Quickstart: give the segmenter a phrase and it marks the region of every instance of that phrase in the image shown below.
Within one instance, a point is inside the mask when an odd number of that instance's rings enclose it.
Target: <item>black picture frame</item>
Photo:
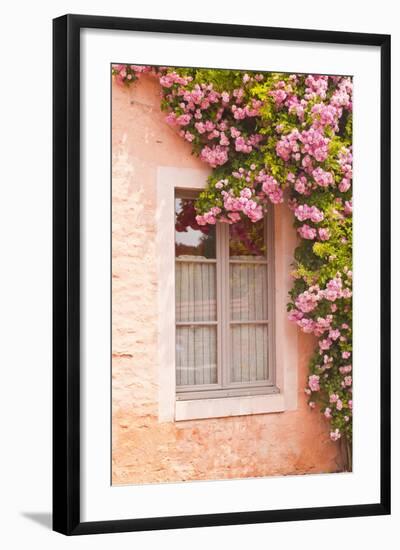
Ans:
[[[251,26],[80,15],[66,15],[53,20],[53,260],[53,530],[68,535],[72,535],[256,523],[382,515],[390,514],[390,35]],[[380,174],[381,204],[381,267],[381,353],[380,388],[381,410],[380,475],[381,489],[380,502],[367,504],[265,511],[260,511],[88,522],[81,522],[80,517],[80,31],[85,28],[245,38],[251,38],[371,46],[379,46],[381,53],[381,170]]]

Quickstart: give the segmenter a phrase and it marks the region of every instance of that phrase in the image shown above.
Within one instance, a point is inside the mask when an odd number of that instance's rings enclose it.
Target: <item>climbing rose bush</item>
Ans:
[[[147,71],[158,79],[161,87],[161,107],[166,113],[166,121],[183,139],[190,143],[194,153],[213,169],[206,188],[196,202],[196,221],[199,226],[208,226],[219,222],[233,224],[246,217],[254,223],[268,214],[268,208],[286,201],[292,212],[299,243],[294,253],[293,282],[287,315],[302,331],[316,336],[317,344],[309,365],[309,375],[304,389],[311,409],[318,407],[329,423],[330,438],[334,441],[345,439],[350,453],[352,430],[352,108],[352,78],[343,76],[312,75],[173,68],[126,65],[113,65],[113,75],[118,84],[128,85]]]

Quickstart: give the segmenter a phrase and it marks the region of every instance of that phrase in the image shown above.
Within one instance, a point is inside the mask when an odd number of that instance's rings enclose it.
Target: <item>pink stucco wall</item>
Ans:
[[[160,112],[159,84],[148,76],[144,76],[130,89],[113,84],[112,117],[112,381],[112,479],[114,484],[250,477],[273,475],[332,472],[343,470],[340,448],[327,437],[327,425],[319,413],[308,408],[303,390],[307,369],[307,361],[314,344],[312,337],[301,334],[299,338],[298,384],[298,410],[276,413],[164,423],[158,422],[157,285],[157,262],[155,245],[156,173],[158,166],[194,168],[204,167],[192,154],[189,144],[183,142],[164,121],[165,115]]]

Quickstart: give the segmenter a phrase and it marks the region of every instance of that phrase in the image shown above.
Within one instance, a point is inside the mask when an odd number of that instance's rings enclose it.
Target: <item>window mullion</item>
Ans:
[[[221,299],[222,351],[222,386],[225,387],[229,386],[230,374],[229,370],[230,366],[230,305],[229,301],[230,297],[229,246],[229,224],[221,224],[221,262],[222,280]]]
[[[268,283],[267,290],[268,339],[268,380],[275,384],[276,379],[276,375],[275,322],[275,256],[274,219],[274,210],[272,206],[269,209],[267,216],[267,223],[265,223],[265,231],[267,232],[265,240],[267,244],[267,257],[268,261],[267,270],[267,279]]]
[[[224,282],[222,264],[222,250],[223,230],[223,226],[221,223],[217,223],[216,228],[216,260],[217,294],[216,299],[217,297],[217,381],[218,385],[222,385],[223,381],[222,367],[224,362],[223,351],[223,320],[222,322],[223,315],[222,298]]]

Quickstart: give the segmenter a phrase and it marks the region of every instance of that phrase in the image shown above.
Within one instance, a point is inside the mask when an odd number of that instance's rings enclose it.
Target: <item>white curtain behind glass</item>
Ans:
[[[217,383],[217,330],[216,325],[196,324],[202,322],[217,322],[216,293],[216,263],[209,263],[204,257],[204,264],[201,257],[196,256],[191,260],[190,256],[180,256],[176,264],[176,320],[178,324],[176,331],[176,359],[177,385],[193,385]],[[183,322],[195,323],[186,326],[178,325]]]
[[[217,384],[217,309],[216,284],[216,228],[211,226],[200,227],[196,224],[194,204],[193,199],[176,198],[176,236],[175,241],[176,261],[175,284],[176,306],[176,380],[177,386]]]
[[[253,382],[268,379],[267,365],[268,349],[268,329],[266,324],[261,322],[267,320],[267,265],[247,262],[254,259],[250,256],[231,257],[235,262],[230,264],[230,313],[231,317],[230,330],[230,373],[232,382]]]

